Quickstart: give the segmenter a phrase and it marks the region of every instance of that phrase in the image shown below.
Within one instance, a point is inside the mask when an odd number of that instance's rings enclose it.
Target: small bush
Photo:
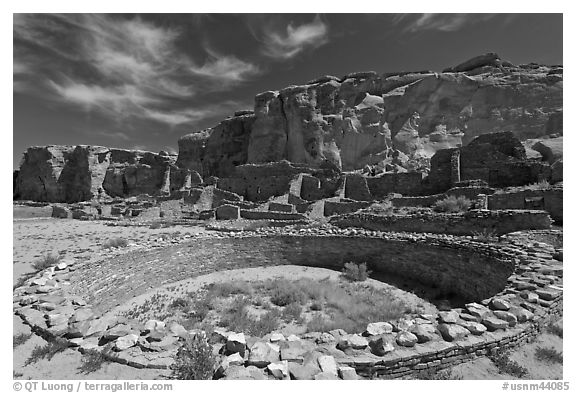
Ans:
[[[244,281],[238,281],[236,282],[232,282],[214,283],[207,286],[209,292],[212,297],[229,297],[233,295],[241,294],[248,295],[252,294],[252,289],[250,286],[250,284]]]
[[[15,348],[25,343],[32,335],[33,334],[29,334],[21,333],[20,334],[14,335],[13,338],[13,348]]]
[[[550,183],[546,180],[541,180],[541,181],[527,185],[528,186],[525,186],[526,189],[535,190],[545,190],[550,188],[551,187]]]
[[[201,321],[205,319],[209,312],[209,311],[213,309],[212,300],[206,296],[202,296],[202,297],[195,299],[190,303],[188,308],[188,312],[192,317],[198,321]]]
[[[365,281],[371,273],[367,268],[366,263],[358,264],[349,262],[344,265],[342,272],[345,277],[346,278],[351,281]]]
[[[437,201],[433,206],[433,210],[437,212],[452,213],[459,213],[468,211],[473,203],[469,199],[463,196],[456,197],[452,195],[442,200]]]
[[[547,327],[546,329],[549,333],[557,336],[561,338],[563,338],[563,327],[555,323],[550,323]]]
[[[178,308],[183,309],[189,307],[190,305],[188,301],[188,300],[181,298],[177,298],[173,300],[169,307],[172,308]]]
[[[551,363],[556,363],[563,364],[563,354],[552,348],[547,348],[537,347],[535,354],[536,359],[544,362]]]
[[[473,233],[474,239],[479,241],[486,242],[497,242],[498,240],[498,236],[495,230],[491,230],[486,228],[485,229],[478,231],[474,231]]]
[[[496,354],[489,357],[491,361],[495,364],[500,373],[504,373],[512,376],[520,378],[525,376],[528,374],[528,370],[524,367],[520,365],[509,357],[509,353],[505,352],[501,352]]]
[[[462,379],[462,376],[455,376],[451,370],[445,370],[437,371],[430,369],[419,372],[416,376],[416,379],[421,380],[458,380]]]
[[[310,306],[310,310],[315,311],[319,311],[323,309],[323,306],[321,302],[315,301],[313,302],[312,302]]]
[[[386,202],[378,203],[374,203],[367,208],[366,210],[367,212],[379,215],[388,215],[392,214],[393,210],[393,206],[391,202],[389,201],[384,201]]]
[[[78,368],[81,373],[86,374],[92,373],[100,370],[104,363],[110,362],[105,355],[104,351],[98,351],[93,349],[89,349],[84,352],[81,360],[81,364],[79,368]]]
[[[327,332],[337,328],[341,328],[328,319],[320,315],[316,315],[306,324],[306,328],[308,332]]]
[[[43,258],[34,262],[33,267],[36,271],[40,271],[48,268],[55,265],[60,261],[61,257],[60,255],[46,254]]]
[[[155,230],[153,229],[158,229],[162,227],[162,223],[160,222],[155,222],[151,224],[149,228]]]
[[[284,308],[282,312],[282,318],[285,322],[289,323],[293,321],[299,322],[301,319],[302,307],[300,304],[296,303],[291,303]]]
[[[35,363],[41,359],[51,360],[56,354],[62,352],[67,348],[68,348],[68,344],[66,340],[59,339],[42,346],[36,346],[32,351],[30,357],[26,360],[25,365],[26,366],[30,364]]]
[[[248,318],[249,325],[247,326],[246,330],[251,336],[261,337],[273,331],[277,330],[280,325],[280,321],[279,319],[281,314],[278,310],[274,309],[269,311],[262,315],[259,319],[255,320]]]
[[[292,303],[301,303],[306,300],[306,296],[302,289],[297,286],[293,283],[286,280],[275,280],[275,286],[272,290],[270,297],[270,301],[274,304],[281,307],[286,306]]]
[[[122,238],[115,238],[107,240],[103,243],[102,247],[106,249],[112,248],[113,247],[118,248],[125,247],[128,245],[128,241],[126,239]]]
[[[208,380],[213,378],[214,371],[216,364],[216,359],[213,353],[213,348],[207,340],[205,336],[197,334],[192,337],[187,338],[183,346],[178,350],[175,361],[172,367],[172,377],[179,380]]]

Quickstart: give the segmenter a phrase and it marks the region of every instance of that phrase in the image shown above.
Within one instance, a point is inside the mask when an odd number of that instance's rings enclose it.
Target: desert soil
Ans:
[[[35,217],[19,218],[23,214],[18,214],[13,221],[13,283],[27,273],[34,271],[32,266],[34,262],[48,253],[72,256],[79,259],[91,260],[140,247],[165,235],[178,232],[183,235],[206,231],[201,227],[190,227],[176,226],[167,228],[151,229],[147,227],[128,227],[108,226],[101,222],[96,222]],[[115,363],[105,363],[101,369],[89,374],[83,374],[80,370],[82,356],[78,351],[69,349],[57,354],[50,360],[43,359],[29,365],[24,365],[35,347],[45,345],[46,341],[33,333],[31,338],[14,349],[13,354],[14,377],[20,379],[124,379],[128,380],[149,379],[163,379],[169,375],[169,371],[138,369]],[[330,270],[304,267],[284,266],[276,267],[242,269],[238,271],[221,272],[184,281],[176,284],[189,291],[199,288],[208,283],[240,278],[247,280],[262,280],[278,276],[298,278],[303,277],[315,278],[338,277],[338,273]],[[510,357],[528,369],[530,379],[562,379],[562,366],[552,365],[536,360],[534,353],[537,347],[551,347],[562,352],[562,339],[546,332],[535,341],[513,352]],[[464,379],[515,379],[511,376],[501,374],[487,357],[452,368],[453,376]],[[120,237],[130,241],[127,250],[106,250],[101,246],[105,241]],[[13,320],[13,336],[21,333],[30,334],[30,328],[14,315]],[[143,301],[154,293],[148,293],[137,298],[114,311]],[[395,288],[394,290],[404,295],[409,302],[421,299]],[[385,287],[390,285],[370,279],[370,284]],[[166,288],[158,288],[154,292],[166,290]]]

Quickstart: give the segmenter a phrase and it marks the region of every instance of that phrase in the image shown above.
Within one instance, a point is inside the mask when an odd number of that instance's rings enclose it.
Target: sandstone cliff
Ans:
[[[121,197],[142,194],[168,194],[176,188],[183,187],[186,180],[190,181],[190,176],[185,176],[192,171],[183,171],[174,165],[176,157],[163,153],[159,154],[150,152],[113,149],[97,146],[57,146],[31,147],[24,154],[23,161],[17,176],[14,176],[14,199],[54,202],[73,202],[89,200],[94,198]],[[171,180],[176,180],[181,184],[171,184]]]
[[[413,158],[430,157],[438,150],[465,145],[477,136],[491,132],[510,131],[522,140],[546,135],[562,133],[562,96],[563,66],[545,66],[532,63],[516,66],[502,60],[495,54],[485,54],[438,73],[427,71],[390,73],[362,72],[350,74],[341,77],[325,76],[301,85],[287,87],[279,91],[270,91],[259,94],[255,97],[254,113],[242,112],[203,132],[182,137],[179,142],[179,165],[207,175],[228,176],[233,165],[287,160],[317,166],[326,159],[344,170],[352,170],[383,162],[389,163],[393,154],[404,153]]]

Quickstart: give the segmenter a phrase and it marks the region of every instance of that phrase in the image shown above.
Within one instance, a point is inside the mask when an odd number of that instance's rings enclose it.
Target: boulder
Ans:
[[[370,342],[370,348],[372,353],[377,356],[383,356],[388,353],[394,351],[394,347],[391,341],[385,338],[381,337],[377,339]]]
[[[507,321],[509,326],[512,327],[516,325],[518,321],[516,316],[512,313],[506,311],[496,310],[492,313],[499,319]]]
[[[470,331],[462,326],[455,324],[445,324],[443,323],[438,325],[438,329],[442,336],[446,341],[455,341],[460,340],[464,338],[471,333]]]
[[[459,313],[453,310],[449,311],[442,311],[438,313],[439,318],[440,322],[445,323],[455,323],[458,321],[459,317]]]
[[[506,311],[511,308],[510,307],[510,303],[504,299],[500,298],[493,298],[490,303],[491,307],[495,310],[499,310]]]
[[[228,354],[239,352],[243,357],[246,349],[246,341],[245,337],[243,333],[233,333],[228,335],[226,343],[226,348]]]
[[[128,334],[128,335],[120,337],[116,340],[115,345],[115,349],[119,351],[122,351],[134,346],[137,342],[139,337],[135,334]]]
[[[288,379],[290,378],[289,374],[288,363],[287,361],[280,361],[282,362],[278,362],[272,363],[267,365],[267,368],[270,374],[274,376],[277,379]]]
[[[436,329],[433,325],[429,324],[418,324],[411,327],[409,331],[417,337],[419,343],[424,343],[433,340],[437,337]]]
[[[495,317],[486,317],[482,320],[482,324],[483,324],[487,327],[489,331],[494,331],[500,329],[504,329],[508,328],[509,324],[507,321],[499,319]]]
[[[396,341],[398,345],[406,347],[413,347],[418,341],[418,337],[412,333],[411,333],[407,331],[401,331],[396,337]]]
[[[359,378],[354,368],[346,366],[340,366],[338,369],[339,375],[342,380],[358,380]]]
[[[461,321],[457,323],[459,324],[459,325],[464,327],[470,331],[473,335],[482,335],[487,329],[485,326],[480,323],[471,321]]]
[[[265,367],[271,363],[277,362],[280,360],[279,355],[279,348],[277,345],[261,341],[259,341],[250,347],[250,354],[248,358],[247,365],[253,365],[257,367]]]
[[[369,336],[376,336],[376,335],[392,333],[393,329],[393,328],[391,324],[387,322],[374,322],[376,323],[371,323],[367,325],[366,334]]]
[[[317,360],[319,365],[322,372],[331,374],[337,377],[338,373],[338,367],[334,357],[327,355],[321,355],[323,356],[319,356]]]

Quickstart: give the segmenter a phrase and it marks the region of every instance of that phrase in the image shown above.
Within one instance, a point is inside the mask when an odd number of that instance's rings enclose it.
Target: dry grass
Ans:
[[[33,267],[36,271],[40,271],[48,268],[55,265],[61,260],[61,256],[60,255],[50,254],[46,254],[43,258],[38,260],[34,262]]]
[[[563,364],[563,354],[552,348],[537,347],[535,353],[535,358],[540,361],[548,363],[556,363]]]
[[[452,195],[436,202],[433,206],[433,210],[437,212],[450,213],[460,213],[468,211],[470,209],[472,202],[467,198],[463,196],[456,197]]]
[[[114,238],[112,239],[107,240],[101,245],[104,249],[125,247],[128,245],[128,241],[126,239],[122,238]]]
[[[19,333],[21,334],[14,335],[13,338],[13,348],[15,348],[25,343],[33,335],[31,334]]]

